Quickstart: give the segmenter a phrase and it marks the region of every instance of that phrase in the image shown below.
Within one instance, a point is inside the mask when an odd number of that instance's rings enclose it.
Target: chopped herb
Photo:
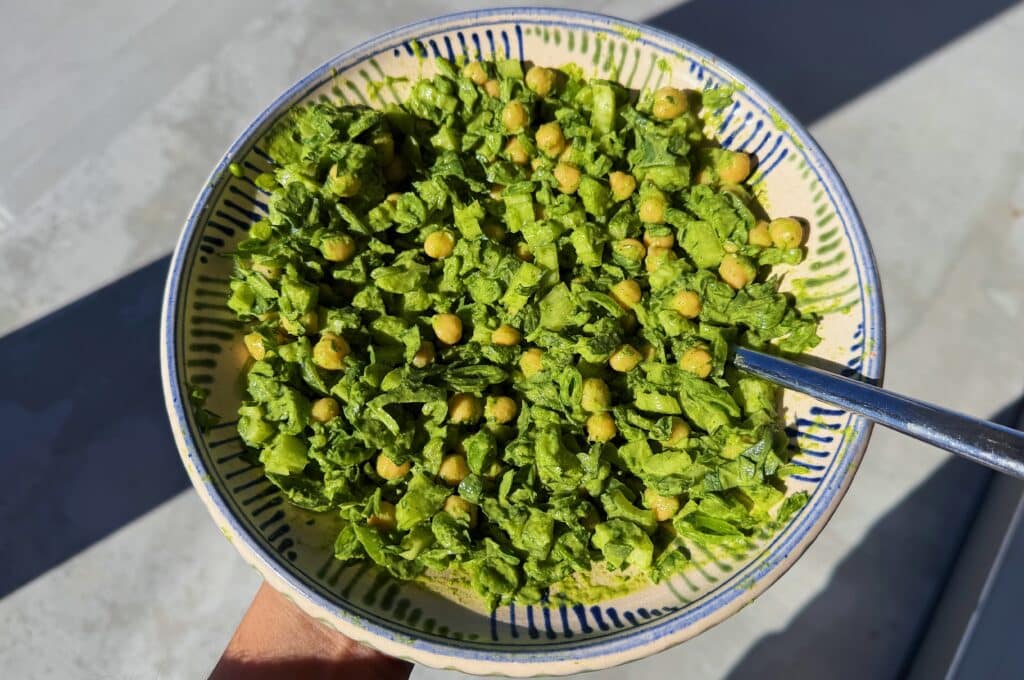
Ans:
[[[800,314],[765,267],[802,260],[802,224],[787,217],[770,223],[743,184],[753,167],[750,156],[722,149],[704,133],[695,94],[668,87],[636,97],[615,82],[584,79],[577,68],[522,70],[518,62],[471,62],[461,71],[441,60],[438,75],[415,83],[405,103],[384,110],[319,102],[299,107],[273,129],[265,145],[275,168],[255,180],[268,194],[269,213],[238,247],[228,305],[246,325],[246,398],[239,411],[238,433],[292,503],[313,511],[338,513],[343,523],[334,554],[341,561],[371,560],[402,580],[441,570],[462,570],[488,605],[537,601],[595,565],[638,573],[637,582],[665,579],[689,565],[687,545],[734,548],[787,520],[807,499],[783,491],[790,470],[775,387],[727,365],[730,345],[798,353],[817,344],[817,318]],[[732,93],[723,88],[703,94],[707,106]]]

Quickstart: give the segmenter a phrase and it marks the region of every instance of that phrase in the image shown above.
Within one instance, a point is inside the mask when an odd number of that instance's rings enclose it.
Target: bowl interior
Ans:
[[[165,314],[165,380],[173,425],[191,478],[225,534],[254,566],[313,614],[350,635],[419,662],[477,672],[531,673],[541,663],[545,674],[586,670],[632,659],[694,635],[750,601],[788,567],[817,534],[840,499],[866,444],[869,426],[859,417],[787,391],[783,410],[795,457],[808,471],[789,479],[788,492],[807,491],[812,499],[778,535],[755,538],[744,555],[714,555],[695,548],[696,565],[670,582],[574,607],[510,606],[491,613],[456,588],[432,588],[397,581],[369,566],[340,567],[332,558],[332,519],[290,507],[257,467],[246,462],[233,424],[243,390],[239,377],[246,355],[239,326],[225,305],[231,264],[228,253],[268,207],[252,180],[272,164],[261,148],[262,137],[279,117],[296,103],[319,100],[378,106],[401,99],[411,81],[434,70],[433,58],[512,58],[556,66],[574,61],[592,76],[614,79],[636,90],[667,84],[695,89],[740,84],[729,105],[710,114],[710,124],[725,147],[754,153],[759,163],[752,183],[771,214],[803,216],[811,223],[807,260],[785,271],[785,286],[795,294],[802,308],[822,312],[821,343],[812,353],[819,359],[844,366],[846,371],[879,379],[882,365],[881,303],[877,278],[866,237],[843,185],[815,143],[748,78],[680,39],[598,15],[532,9],[475,13],[437,19],[397,30],[342,55],[302,80],[255,121],[228,152],[198,199],[172,263]],[[202,433],[187,399],[191,386],[210,390],[206,408],[224,417],[221,423]],[[232,161],[243,170],[239,178],[226,171]]]

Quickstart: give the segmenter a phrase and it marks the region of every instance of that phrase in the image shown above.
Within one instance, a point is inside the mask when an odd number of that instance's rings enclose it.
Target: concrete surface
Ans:
[[[0,432],[15,434],[0,453],[18,492],[0,503],[0,520],[13,530],[0,542],[0,668],[15,678],[196,678],[209,671],[258,584],[258,577],[237,558],[183,482],[159,404],[158,380],[144,348],[156,349],[156,311],[162,264],[209,169],[238,131],[280,91],[327,57],[396,24],[473,5],[467,2],[304,2],[156,0],[145,3],[104,0],[89,5],[49,2],[7,6],[0,36],[0,317],[0,402]],[[843,174],[868,226],[882,273],[890,331],[886,386],[980,416],[993,415],[1024,391],[1024,266],[1024,91],[1019,86],[1024,53],[1024,6],[999,1],[917,3],[880,21],[885,3],[790,2],[767,17],[755,2],[702,0],[685,3],[609,0],[587,8],[654,23],[717,50],[772,88],[806,122]],[[987,481],[987,474],[894,434],[879,430],[847,499],[807,555],[755,604],[698,639],[649,659],[591,677],[633,679],[664,677],[894,677],[905,671]],[[54,331],[67,335],[66,351],[40,358],[40,383],[76,389],[66,409],[85,409],[86,399],[110,405],[102,415],[77,424],[57,446],[48,433],[70,417],[18,389],[36,377],[14,365]],[[94,474],[86,484],[66,470],[90,469],[86,450],[114,471],[126,455],[158,467],[169,483],[141,489],[128,505],[118,500],[128,480]],[[102,334],[105,315],[135,293],[138,315],[113,326],[106,352],[93,340],[110,369],[85,376],[73,368],[100,359],[75,353],[77,332]],[[455,674],[417,668],[415,678],[454,679]],[[51,518],[31,507],[34,498],[61,509]],[[38,324],[32,322],[98,289],[96,294]],[[140,370],[117,363],[120,355],[137,359]],[[85,328],[71,314],[86,314],[96,326]],[[131,279],[124,275],[157,260]]]

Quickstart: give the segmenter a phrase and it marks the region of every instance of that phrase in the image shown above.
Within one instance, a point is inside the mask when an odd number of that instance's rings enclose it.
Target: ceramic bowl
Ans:
[[[808,469],[788,481],[789,492],[807,491],[811,499],[779,534],[753,540],[743,558],[703,555],[697,566],[665,583],[603,601],[571,606],[508,606],[494,612],[415,584],[396,582],[370,566],[339,566],[331,557],[332,536],[320,518],[289,506],[257,467],[246,462],[233,425],[242,393],[239,376],[245,357],[240,328],[224,304],[231,264],[224,256],[266,212],[265,198],[252,179],[271,165],[260,144],[270,127],[296,104],[317,100],[376,105],[403,97],[403,82],[378,86],[388,76],[415,77],[432,72],[436,58],[509,58],[556,66],[576,62],[591,76],[614,79],[631,88],[740,86],[729,105],[712,113],[713,127],[725,147],[750,152],[759,159],[753,184],[773,215],[799,215],[810,221],[808,257],[801,266],[785,271],[785,283],[804,308],[822,312],[821,342],[813,356],[846,367],[846,372],[880,380],[883,364],[883,309],[877,272],[868,240],[846,188],[823,152],[797,121],[747,76],[709,52],[673,35],[606,16],[552,9],[501,9],[444,16],[397,29],[340,54],[299,81],[261,113],[231,146],[213,172],[190,213],[170,267],[162,320],[161,354],[166,403],[177,444],[193,484],[224,535],[269,582],[317,620],[383,652],[431,666],[479,674],[521,676],[570,673],[602,668],[647,656],[705,631],[752,601],[793,564],[823,528],[850,484],[872,430],[864,419],[792,392],[784,396],[784,414],[795,460]],[[192,386],[209,389],[208,409],[224,417],[222,423],[203,433],[188,397]],[[241,177],[228,172],[232,162],[242,169]]]

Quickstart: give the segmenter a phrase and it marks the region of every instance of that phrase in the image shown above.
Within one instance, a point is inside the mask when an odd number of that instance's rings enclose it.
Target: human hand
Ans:
[[[411,673],[412,664],[386,656],[320,624],[264,582],[211,675],[209,680],[254,680],[286,678],[305,680],[340,677],[349,680],[406,680]]]

